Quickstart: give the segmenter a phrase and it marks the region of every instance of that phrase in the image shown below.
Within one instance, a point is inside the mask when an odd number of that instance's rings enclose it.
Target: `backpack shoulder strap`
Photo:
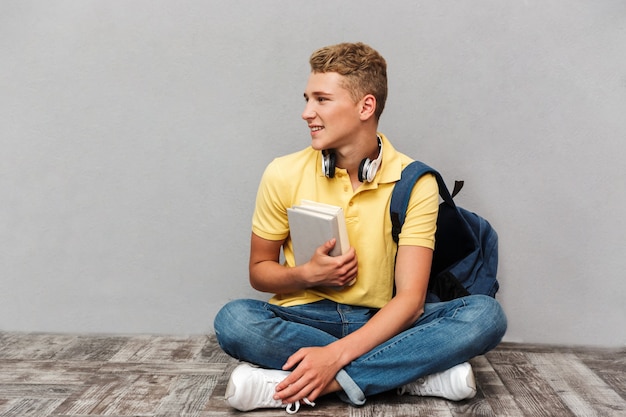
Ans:
[[[457,208],[441,176],[436,170],[425,164],[419,161],[414,161],[405,167],[402,172],[400,180],[395,185],[391,197],[390,208],[392,224],[392,235],[395,242],[398,243],[400,232],[406,216],[406,212],[412,189],[419,178],[425,174],[430,173],[435,175],[439,189],[439,194],[445,203],[453,208]],[[455,195],[461,189],[462,183],[455,183]]]

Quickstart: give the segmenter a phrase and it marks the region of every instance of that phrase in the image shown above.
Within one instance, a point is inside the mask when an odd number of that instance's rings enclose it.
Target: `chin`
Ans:
[[[311,141],[311,147],[315,150],[322,151],[320,150],[328,149],[328,147],[323,145],[325,144],[319,140],[313,139]]]

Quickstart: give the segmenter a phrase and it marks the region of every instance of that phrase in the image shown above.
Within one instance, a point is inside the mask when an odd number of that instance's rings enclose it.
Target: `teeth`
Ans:
[[[323,129],[323,128],[318,126],[316,127],[312,127],[311,130],[314,131],[318,131]]]

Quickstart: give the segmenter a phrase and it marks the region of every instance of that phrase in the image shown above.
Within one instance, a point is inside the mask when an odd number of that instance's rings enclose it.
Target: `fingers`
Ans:
[[[282,369],[287,371],[292,369],[304,358],[305,354],[302,349],[297,350],[294,354],[290,356],[283,366]]]
[[[286,403],[290,403],[301,400],[305,397],[312,401],[319,395],[313,382],[314,378],[307,373],[305,369],[301,369],[301,367],[297,367],[307,355],[307,348],[303,348],[291,355],[282,367],[283,370],[293,370],[287,377],[276,386],[276,392],[274,399],[280,400]]]
[[[321,252],[322,254],[326,255],[330,254],[329,253],[334,247],[336,243],[336,239],[334,238],[324,243],[324,244],[320,246]]]
[[[316,286],[325,286],[340,287],[352,282],[357,275],[358,263],[355,250],[351,247],[347,253],[339,256],[329,256],[328,253],[335,245],[335,239],[331,239],[317,248],[313,256],[307,264],[308,271],[307,276],[311,287]]]
[[[311,401],[315,401],[321,392],[322,388],[317,386],[316,382],[312,379],[309,379],[305,374],[301,375],[294,371],[283,381],[277,385],[274,399],[282,401],[284,403],[293,403],[306,398]]]

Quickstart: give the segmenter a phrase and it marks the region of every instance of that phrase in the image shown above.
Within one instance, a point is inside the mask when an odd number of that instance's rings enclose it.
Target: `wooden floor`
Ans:
[[[212,336],[176,337],[154,336],[117,336],[0,333],[0,417],[95,416],[241,416],[222,401],[228,377],[237,362],[223,354]],[[392,393],[374,396],[361,408],[350,407],[333,397],[318,399],[316,408],[302,407],[298,416],[351,416],[355,417],[400,416],[626,416],[626,349],[581,349],[548,347],[533,345],[502,344],[494,351],[472,360],[478,386],[478,394],[473,400],[455,403],[441,399],[405,396],[399,397]],[[257,416],[286,416],[283,410],[259,410],[249,414]]]

